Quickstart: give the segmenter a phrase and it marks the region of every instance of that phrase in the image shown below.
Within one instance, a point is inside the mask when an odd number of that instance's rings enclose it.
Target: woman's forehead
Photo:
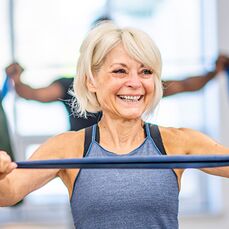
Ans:
[[[138,61],[129,54],[126,50],[122,44],[119,44],[110,51],[107,55],[105,59],[104,64],[108,64],[112,65],[117,64],[126,65],[131,62],[131,63],[135,63],[140,65],[144,65],[142,63]]]

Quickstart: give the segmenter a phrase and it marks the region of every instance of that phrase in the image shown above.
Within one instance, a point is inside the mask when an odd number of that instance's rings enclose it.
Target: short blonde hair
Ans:
[[[140,30],[128,27],[124,28],[121,28],[111,22],[105,22],[99,24],[89,32],[86,38],[83,42],[80,49],[80,54],[77,66],[77,73],[73,85],[74,93],[76,101],[74,109],[79,116],[87,117],[87,112],[95,113],[102,110],[95,94],[89,91],[87,87],[87,81],[88,77],[93,83],[94,81],[93,72],[99,69],[103,63],[108,53],[116,46],[121,43],[129,55],[138,61],[153,69],[155,75],[154,80],[155,92],[150,105],[143,115],[147,115],[151,113],[160,100],[162,96],[161,71],[161,66],[162,66],[160,53],[157,47],[151,38],[144,32]]]

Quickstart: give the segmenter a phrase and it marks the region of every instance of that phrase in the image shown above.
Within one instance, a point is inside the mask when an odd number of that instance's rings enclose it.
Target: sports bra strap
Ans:
[[[158,126],[154,124],[151,124],[150,127],[150,134],[155,143],[162,155],[166,155],[166,151],[164,147],[160,132]]]
[[[99,143],[99,129],[98,124],[95,124],[95,125],[85,128],[84,146],[84,150],[83,157],[85,157],[92,141],[95,141]],[[94,132],[94,137],[93,135]]]
[[[90,145],[92,141],[92,130],[93,126],[92,126],[85,128],[85,132],[84,143],[84,150],[83,157],[85,157],[89,148]]]

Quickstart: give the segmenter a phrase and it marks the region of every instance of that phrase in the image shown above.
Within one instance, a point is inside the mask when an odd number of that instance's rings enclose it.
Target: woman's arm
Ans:
[[[161,128],[162,137],[166,151],[168,155],[229,155],[229,148],[223,146],[204,134],[194,130],[186,128]],[[218,167],[214,168],[205,168],[200,170],[210,174],[219,176],[228,177],[229,179],[229,167]]]
[[[0,201],[1,205],[7,203],[7,201],[5,197],[6,194],[9,195],[9,198],[12,199],[13,187],[14,186],[10,186],[10,182],[7,176],[9,174],[18,166],[16,164],[12,162],[9,156],[6,152],[2,151],[0,151]]]
[[[186,153],[192,155],[228,155],[229,157],[229,148],[226,147],[218,143],[206,135],[203,134],[197,131],[196,131],[189,129],[183,129],[184,135],[185,135],[187,140],[187,138],[191,139],[187,142],[186,147]],[[217,167],[215,168],[208,168],[200,169],[203,171],[210,174],[229,178],[229,167]]]
[[[5,171],[2,171],[2,179],[0,179],[0,206],[10,206],[15,204],[21,200],[28,194],[33,191],[45,185],[49,181],[57,176],[58,170],[51,169],[49,170],[34,170],[18,169],[14,169],[3,178]]]
[[[60,169],[16,169],[16,164],[11,162],[11,160],[6,153],[1,151],[0,154],[0,206],[9,206],[14,204],[18,202],[31,192],[43,186],[51,180],[60,175]],[[73,156],[77,157],[77,151],[79,143],[76,142],[81,141],[82,137],[79,138],[79,134],[76,132],[66,132],[68,133],[61,134],[50,139],[39,147],[29,159],[30,160],[37,160],[60,159]],[[72,155],[68,155],[70,151]]]

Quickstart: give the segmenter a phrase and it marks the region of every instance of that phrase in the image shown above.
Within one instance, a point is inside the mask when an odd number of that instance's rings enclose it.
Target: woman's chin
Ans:
[[[128,111],[121,113],[121,117],[128,120],[141,119],[142,113],[143,112],[133,112]]]

